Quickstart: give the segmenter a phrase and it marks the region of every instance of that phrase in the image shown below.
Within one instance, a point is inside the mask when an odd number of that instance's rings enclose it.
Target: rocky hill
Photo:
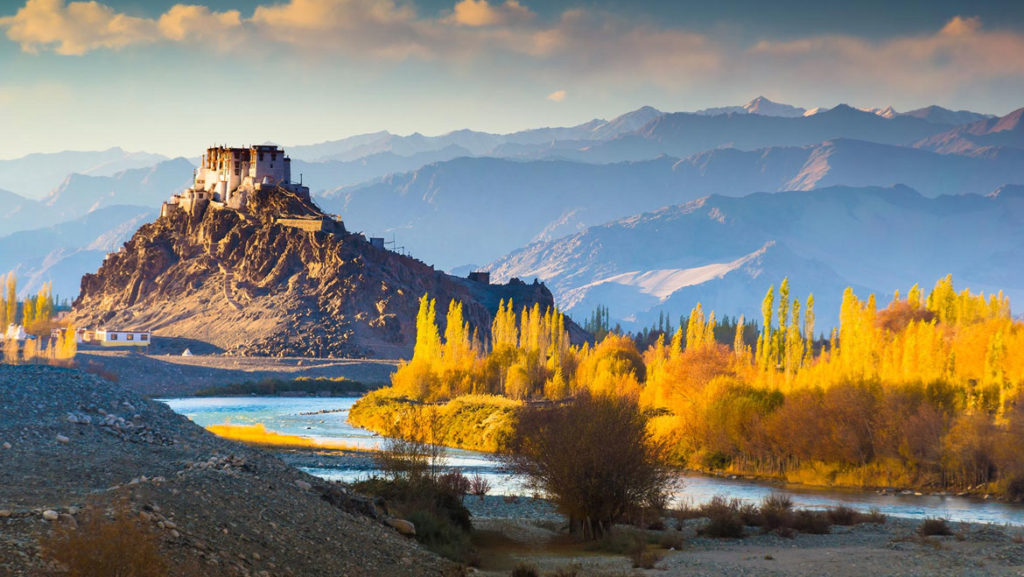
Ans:
[[[374,507],[365,499],[288,466],[272,455],[212,435],[165,406],[89,374],[54,367],[0,365],[0,575],[52,575],[41,556],[38,540],[59,527],[80,527],[86,507],[121,509],[144,523],[157,535],[160,551],[176,568],[171,575],[300,576],[441,576],[451,565],[385,526]]]
[[[260,190],[250,196],[247,212],[213,207],[191,213],[177,209],[140,229],[119,252],[111,254],[96,273],[83,276],[80,297],[75,301],[72,321],[76,326],[152,330],[158,336],[196,339],[237,354],[334,357],[351,356],[397,357],[412,354],[418,299],[425,293],[437,299],[440,322],[452,298],[463,303],[465,319],[485,335],[500,299],[513,299],[517,305],[553,304],[551,293],[542,285],[514,281],[504,285],[489,285],[449,276],[420,261],[371,245],[362,235],[349,233],[341,222],[325,214],[308,201],[282,189]]]

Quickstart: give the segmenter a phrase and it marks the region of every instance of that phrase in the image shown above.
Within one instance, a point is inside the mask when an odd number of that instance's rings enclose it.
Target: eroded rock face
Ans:
[[[189,213],[179,209],[141,228],[119,252],[109,255],[97,273],[84,275],[71,320],[78,327],[153,330],[156,336],[198,339],[237,354],[336,357],[370,356],[385,357],[409,356],[413,346],[418,299],[425,293],[437,299],[440,323],[451,299],[462,301],[467,321],[485,335],[500,299],[512,298],[517,306],[539,303],[544,307],[552,305],[552,296],[544,285],[514,282],[507,285],[486,285],[447,275],[417,260],[371,246],[362,235],[348,233],[341,222],[326,217],[314,205],[282,189],[259,191],[250,196],[248,213],[211,207]],[[323,231],[311,231],[276,223],[282,215],[324,220]]]

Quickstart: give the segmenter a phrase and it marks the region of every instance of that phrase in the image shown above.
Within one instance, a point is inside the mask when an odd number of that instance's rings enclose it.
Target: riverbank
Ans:
[[[674,519],[666,519],[668,530],[642,532],[651,551],[663,557],[649,570],[637,569],[627,556],[601,552],[590,545],[573,541],[564,532],[565,521],[545,502],[531,499],[508,500],[502,497],[468,498],[464,501],[473,514],[475,541],[481,557],[479,575],[486,577],[507,576],[515,565],[534,566],[540,575],[563,571],[563,575],[620,577],[625,575],[694,576],[748,576],[759,575],[805,577],[863,577],[867,575],[897,575],[914,577],[992,575],[1021,576],[1024,563],[1024,533],[1021,529],[979,524],[951,524],[954,535],[922,537],[917,533],[922,521],[888,518],[884,524],[864,523],[852,526],[833,526],[830,533],[821,535],[797,534],[790,538],[748,527],[743,539],[716,539],[699,536],[697,530],[707,522],[702,519],[686,520],[678,529]]]

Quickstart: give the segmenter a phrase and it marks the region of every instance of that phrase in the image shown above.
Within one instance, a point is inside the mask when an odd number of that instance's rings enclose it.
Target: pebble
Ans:
[[[11,516],[12,512],[10,510],[2,509],[4,510],[0,510],[0,518],[6,518]]]
[[[64,444],[70,443],[70,439],[66,436],[58,434],[56,437],[57,442]]]
[[[303,490],[309,490],[313,487],[312,486],[311,484],[305,481],[300,479],[295,481],[295,485],[299,488]]]
[[[47,521],[55,521],[59,519],[59,515],[56,511],[52,510],[45,510],[42,514],[42,518]]]
[[[3,446],[3,448],[8,450],[12,448],[12,445],[8,442],[4,442],[2,446]]]

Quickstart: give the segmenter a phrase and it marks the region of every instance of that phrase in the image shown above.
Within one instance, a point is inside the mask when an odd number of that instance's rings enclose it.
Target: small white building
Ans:
[[[151,331],[124,331],[98,330],[93,332],[93,339],[89,342],[106,347],[140,346],[144,347],[151,343]]]

